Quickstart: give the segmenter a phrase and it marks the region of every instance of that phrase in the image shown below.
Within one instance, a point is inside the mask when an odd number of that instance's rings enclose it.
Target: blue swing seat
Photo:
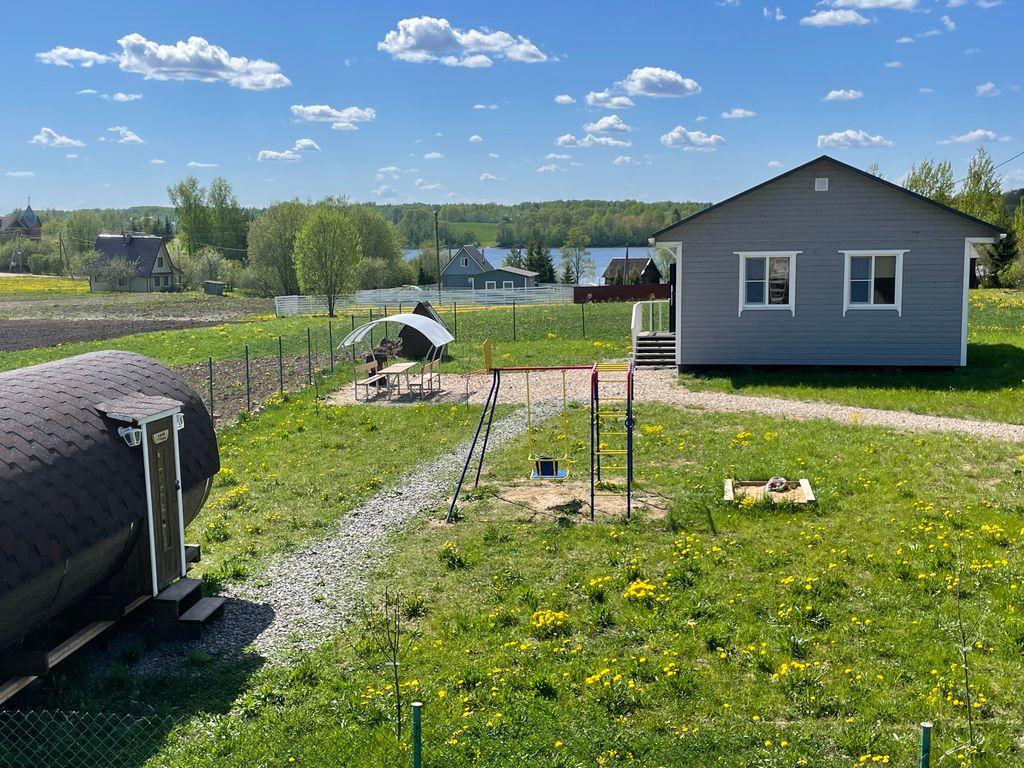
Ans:
[[[534,468],[531,474],[531,479],[563,479],[567,477],[567,471],[559,468],[559,460],[551,457],[538,457],[533,460]]]

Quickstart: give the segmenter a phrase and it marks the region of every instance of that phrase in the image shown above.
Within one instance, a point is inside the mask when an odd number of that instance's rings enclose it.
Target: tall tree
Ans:
[[[358,231],[342,210],[320,205],[311,211],[295,238],[294,250],[296,271],[300,286],[305,293],[325,295],[329,317],[335,317],[335,306],[338,295],[351,292],[356,287],[361,249]]]
[[[563,282],[575,284],[581,282],[585,279],[594,277],[594,263],[588,248],[590,241],[589,235],[580,227],[572,227],[569,232],[561,248],[561,258]]]
[[[508,266],[516,268],[524,268],[525,258],[521,247],[517,245],[513,245],[507,253],[503,262],[503,266]]]
[[[294,295],[299,293],[300,289],[294,261],[294,244],[296,236],[302,226],[309,211],[308,206],[294,200],[272,205],[249,225],[248,248],[249,265],[261,290],[269,295]]]
[[[207,241],[210,217],[207,208],[206,192],[193,175],[167,188],[168,196],[177,218],[177,227],[189,256],[194,255]]]
[[[102,221],[100,217],[95,211],[85,210],[71,212],[65,222],[65,234],[67,238],[66,245],[69,251],[80,254],[94,252],[96,238],[102,230]]]
[[[951,162],[947,160],[937,163],[931,159],[927,159],[918,164],[913,164],[903,184],[905,188],[945,205],[952,205],[954,198],[954,182]]]
[[[1002,221],[1004,217],[1004,210],[1002,199],[1001,182],[996,172],[994,162],[983,146],[979,146],[968,165],[967,174],[960,192],[955,199],[954,205],[962,211],[982,220],[993,223]]]
[[[216,177],[212,181],[206,195],[206,203],[209,210],[210,236],[210,244],[219,249],[227,258],[244,261],[246,246],[247,223],[245,214],[240,208],[230,183],[222,177]]]
[[[529,243],[525,265],[526,269],[537,273],[537,283],[554,283],[556,280],[554,266],[551,256],[550,249],[544,246],[538,241],[534,240]]]

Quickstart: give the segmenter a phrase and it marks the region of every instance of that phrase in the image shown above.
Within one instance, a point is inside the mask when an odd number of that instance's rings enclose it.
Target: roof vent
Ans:
[[[820,178],[815,178],[815,183],[814,187],[816,192],[827,192],[829,188],[829,179],[826,177],[822,177]]]

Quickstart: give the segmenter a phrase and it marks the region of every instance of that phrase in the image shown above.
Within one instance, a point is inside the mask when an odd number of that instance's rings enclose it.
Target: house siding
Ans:
[[[683,243],[680,270],[680,366],[753,364],[925,366],[960,366],[965,237],[990,237],[992,231],[824,160],[660,235],[659,241]],[[894,310],[849,310],[844,318],[844,250],[907,250],[903,258],[902,316]],[[795,316],[788,311],[745,310],[739,315],[739,251],[799,251],[795,266]],[[829,191],[814,192],[815,177],[829,177]]]
[[[480,267],[476,264],[472,258],[467,257],[469,265],[465,267],[461,266],[461,259],[464,255],[456,254],[452,261],[442,270],[442,285],[447,288],[466,288],[470,287],[468,278],[480,274]]]
[[[474,287],[479,290],[484,290],[487,281],[494,281],[497,289],[503,288],[503,283],[507,281],[514,282],[512,287],[517,288],[531,287],[536,285],[536,279],[513,273],[507,272],[501,269],[496,269],[491,271],[482,272],[474,276]]]

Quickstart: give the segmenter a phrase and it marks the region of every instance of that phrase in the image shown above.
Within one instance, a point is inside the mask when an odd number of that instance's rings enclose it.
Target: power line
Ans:
[[[1000,163],[993,166],[993,170],[997,169],[1003,166],[1024,155],[1024,151],[1022,151],[1004,161]],[[968,178],[966,176],[954,182],[954,187],[963,183]]]

